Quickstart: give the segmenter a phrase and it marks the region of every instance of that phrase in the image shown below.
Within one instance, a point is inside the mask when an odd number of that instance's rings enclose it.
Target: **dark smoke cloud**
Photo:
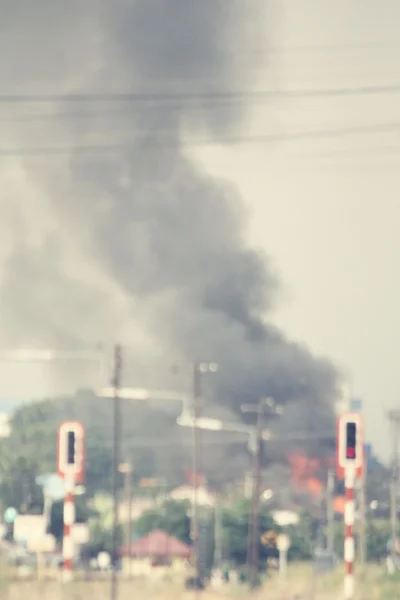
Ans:
[[[314,358],[307,350],[286,340],[264,317],[276,299],[277,279],[266,258],[246,246],[246,217],[242,202],[230,184],[213,179],[190,158],[184,143],[186,129],[215,137],[240,129],[247,115],[243,104],[223,104],[211,110],[205,101],[189,94],[249,88],[255,71],[240,50],[260,44],[268,28],[267,15],[257,0],[147,0],[79,3],[35,1],[19,12],[12,3],[0,2],[5,25],[7,43],[17,46],[13,71],[1,63],[9,81],[8,90],[71,92],[85,94],[118,91],[157,93],[157,98],[132,105],[89,102],[84,106],[56,102],[51,108],[57,116],[45,131],[30,139],[21,123],[7,131],[15,143],[49,145],[123,143],[124,147],[109,154],[72,154],[69,158],[27,159],[22,163],[27,179],[39,187],[45,204],[30,226],[35,228],[48,210],[55,216],[57,225],[50,248],[16,244],[4,271],[1,311],[5,330],[19,342],[55,338],[61,343],[94,342],[104,335],[119,336],[128,343],[135,344],[134,323],[158,339],[169,352],[164,361],[176,356],[217,360],[222,366],[217,381],[217,400],[238,410],[243,401],[255,401],[262,395],[271,395],[282,402],[301,401],[302,411],[296,414],[296,426],[332,425],[332,404],[336,391],[337,375],[329,363]],[[65,267],[75,252],[75,267],[87,264],[85,282]],[[120,294],[130,301],[120,313],[109,298]],[[92,266],[101,273],[95,283],[90,276]],[[166,98],[168,91],[176,94],[173,102]]]

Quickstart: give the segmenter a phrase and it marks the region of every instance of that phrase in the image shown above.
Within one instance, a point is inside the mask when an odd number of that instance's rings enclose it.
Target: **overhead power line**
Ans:
[[[230,91],[222,90],[203,92],[177,92],[173,93],[149,92],[130,92],[79,94],[0,94],[0,104],[7,104],[45,103],[49,102],[70,103],[117,102],[138,102],[142,103],[157,102],[166,103],[172,101],[217,101],[236,100],[245,101],[256,98],[275,98],[292,97],[296,98],[305,97],[335,97],[340,96],[400,93],[400,82],[396,84],[312,89],[278,90],[249,90],[245,91],[235,90]]]
[[[39,156],[85,155],[117,152],[128,149],[138,144],[160,146],[167,146],[192,147],[215,145],[265,144],[278,142],[332,138],[339,138],[354,135],[360,135],[398,131],[400,127],[400,122],[387,123],[331,129],[298,131],[299,132],[240,136],[231,136],[211,138],[181,140],[174,136],[160,136],[155,132],[138,136],[129,141],[110,144],[86,144],[67,146],[38,146],[14,148],[0,148],[0,156],[18,156],[22,157]]]
[[[270,49],[267,48],[263,50],[266,54],[271,53],[308,51],[312,52],[319,51],[338,51],[338,50],[347,52],[349,50],[384,50],[382,51],[400,50],[400,44],[396,41],[389,42],[386,40],[371,40],[371,41],[358,44],[356,43],[329,44],[315,45],[298,45],[274,46]],[[252,48],[248,50],[252,52],[262,50],[258,48]]]

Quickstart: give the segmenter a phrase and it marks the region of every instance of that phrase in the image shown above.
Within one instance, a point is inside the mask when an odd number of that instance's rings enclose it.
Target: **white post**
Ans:
[[[287,572],[287,566],[288,552],[291,545],[291,540],[288,535],[283,533],[277,536],[276,544],[279,554],[279,576],[282,581],[286,580]]]
[[[280,550],[279,553],[279,574],[280,578],[282,581],[286,579],[287,573],[287,550]]]

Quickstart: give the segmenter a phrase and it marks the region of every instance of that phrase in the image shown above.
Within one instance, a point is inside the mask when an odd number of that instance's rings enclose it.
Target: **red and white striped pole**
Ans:
[[[77,483],[82,483],[84,479],[85,449],[84,445],[85,433],[83,424],[77,421],[65,421],[60,424],[58,429],[57,450],[57,471],[59,476],[64,480],[66,493],[64,503],[63,519],[64,523],[63,548],[63,577],[65,581],[70,581],[73,577],[73,564],[74,554],[73,529],[75,522],[75,511],[74,488]]]
[[[353,600],[354,594],[354,571],[355,549],[354,532],[355,510],[355,496],[354,492],[355,482],[355,472],[353,468],[347,467],[345,475],[345,513],[344,518],[345,526],[344,549],[345,572],[344,587],[344,596],[345,600]]]
[[[364,467],[364,443],[363,422],[361,414],[356,412],[349,412],[339,415],[337,423],[337,474],[340,479],[344,479],[345,483],[345,508],[344,521],[345,527],[344,550],[345,573],[344,582],[344,594],[345,600],[353,600],[355,584],[354,575],[355,547],[354,533],[355,511],[355,486],[356,480],[362,476]]]
[[[63,577],[64,581],[71,581],[73,577],[73,570],[74,548],[72,531],[75,521],[75,510],[74,487],[74,483],[73,478],[66,478],[65,482],[66,492],[64,503],[63,519],[64,521],[63,544]]]

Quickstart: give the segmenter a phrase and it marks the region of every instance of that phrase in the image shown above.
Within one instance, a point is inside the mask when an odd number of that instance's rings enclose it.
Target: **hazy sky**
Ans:
[[[400,146],[398,139],[400,128],[400,91],[363,94],[289,97],[284,91],[382,87],[400,84],[400,3],[396,0],[278,0],[271,5],[270,20],[265,25],[265,47],[231,49],[258,71],[258,89],[282,90],[282,96],[253,102],[246,136],[276,135],[280,140],[247,141],[225,148],[201,148],[191,150],[209,170],[236,183],[252,211],[249,233],[251,242],[264,248],[272,258],[284,284],[281,299],[273,318],[293,337],[303,341],[315,351],[329,356],[349,372],[354,394],[363,398],[365,403],[368,435],[378,451],[386,455],[389,449],[384,408],[399,405],[400,371],[398,366],[400,286],[397,265],[400,248]],[[24,394],[26,380],[33,376],[41,382],[39,394],[46,387],[46,377],[30,366],[15,384],[15,371],[7,367],[2,380],[12,381],[16,395]],[[331,131],[333,135],[289,139],[293,133]],[[348,131],[355,127],[362,129],[357,134]],[[365,130],[372,126],[378,126],[373,132]]]
[[[400,283],[398,269],[400,246],[400,145],[398,140],[400,124],[400,92],[317,98],[274,99],[266,106],[254,108],[253,126],[255,134],[274,132],[281,134],[393,124],[391,131],[342,135],[316,139],[247,144],[200,155],[208,168],[235,180],[252,208],[251,239],[271,255],[284,283],[282,302],[275,314],[275,320],[293,336],[304,341],[316,351],[330,356],[349,373],[354,395],[362,397],[365,403],[368,435],[378,451],[387,455],[389,448],[385,408],[400,405],[400,370],[398,364],[400,333]],[[396,0],[363,1],[288,0],[280,4],[280,26],[275,36],[278,49],[270,56],[270,67],[281,89],[324,89],[398,85],[400,81],[400,33],[399,29],[400,5]],[[261,75],[260,88],[267,79]]]

